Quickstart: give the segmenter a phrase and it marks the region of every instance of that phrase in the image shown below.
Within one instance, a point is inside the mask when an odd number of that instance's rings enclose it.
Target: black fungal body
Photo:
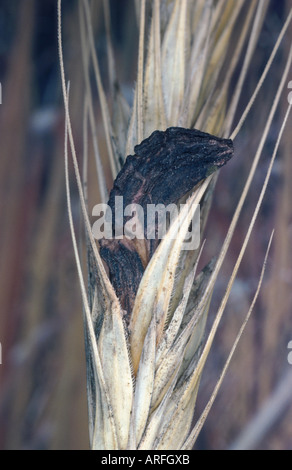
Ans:
[[[134,148],[135,154],[128,156],[124,165],[116,179],[108,202],[113,214],[113,234],[115,234],[115,196],[123,196],[123,208],[132,203],[141,205],[146,216],[147,204],[162,204],[166,205],[177,202],[201,181],[226,163],[233,155],[233,142],[229,139],[224,139],[193,129],[172,127],[164,131],[156,131],[148,138]],[[125,237],[121,240],[100,240],[100,253],[109,270],[109,276],[124,309],[129,313],[131,312],[139,284],[144,271],[158,243],[158,240],[130,240]],[[123,218],[125,224],[127,218]]]

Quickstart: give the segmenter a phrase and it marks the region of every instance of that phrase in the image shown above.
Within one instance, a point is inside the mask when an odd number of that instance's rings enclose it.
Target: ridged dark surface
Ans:
[[[233,156],[233,142],[229,139],[222,139],[194,129],[172,127],[164,131],[156,131],[148,138],[134,148],[135,155],[128,156],[122,169],[115,180],[108,204],[112,208],[113,220],[113,234],[115,234],[115,196],[123,196],[123,209],[132,203],[141,205],[146,216],[147,204],[162,204],[167,205],[178,201],[202,180],[222,166]],[[130,314],[138,287],[145,268],[159,242],[158,240],[146,241],[146,219],[145,222],[145,240],[130,240],[125,237],[121,240],[100,240],[100,252],[101,256],[108,266],[110,279],[121,302],[122,307]],[[125,217],[123,221],[124,225],[130,217]]]

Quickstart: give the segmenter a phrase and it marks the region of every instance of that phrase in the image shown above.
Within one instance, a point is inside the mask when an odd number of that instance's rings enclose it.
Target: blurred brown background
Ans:
[[[2,349],[2,363],[0,367],[0,449],[87,449],[88,442],[85,366],[81,299],[76,272],[66,207],[63,152],[64,119],[57,52],[57,25],[56,0],[0,0],[0,79],[2,86],[2,102],[0,109],[0,338]],[[222,388],[196,445],[198,449],[227,449],[270,397],[274,397],[282,380],[288,380],[292,367],[288,363],[288,343],[292,338],[292,274],[291,145],[290,118],[261,211],[202,380],[196,417],[204,406],[219,374],[255,290],[269,236],[275,226],[276,231],[264,284],[255,310],[233,360]],[[290,28],[271,71],[243,129],[236,140],[236,158],[222,171],[217,185],[206,234],[205,261],[219,251],[250,166],[284,67],[292,36]],[[78,1],[63,0],[64,50],[67,76],[71,81],[70,96],[74,133],[79,155],[82,149],[82,105],[84,88],[80,55]],[[131,98],[136,72],[137,36],[136,18],[133,0],[111,0],[112,31],[119,78],[126,96]],[[287,104],[288,88],[273,123],[254,182],[214,295],[210,316],[211,321],[228,280],[255,205]],[[239,114],[252,92],[267,60],[292,2],[272,0],[248,78],[245,83]],[[284,401],[255,446],[261,449],[292,449],[292,408],[290,399]],[[106,49],[104,19],[101,0],[94,0],[93,24],[96,32],[96,43],[106,89]],[[73,188],[73,204],[75,219],[78,227],[78,201]]]

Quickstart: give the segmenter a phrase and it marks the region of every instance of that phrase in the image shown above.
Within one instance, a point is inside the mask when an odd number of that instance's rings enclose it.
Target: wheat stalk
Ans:
[[[87,209],[87,196],[80,177],[69,112],[69,98],[64,71],[61,32],[61,0],[58,1],[59,50],[66,117],[65,144],[66,178],[69,218],[84,307],[87,365],[90,443],[92,449],[191,449],[211,407],[237,344],[251,312],[261,284],[271,241],[268,248],[255,297],[205,411],[192,430],[191,423],[202,372],[265,193],[271,170],[290,107],[284,120],[266,178],[240,253],[212,327],[203,346],[204,331],[212,292],[255,172],[259,159],[288,75],[292,54],[290,54],[244,189],[217,260],[201,273],[196,274],[200,250],[187,257],[183,250],[183,244],[196,204],[201,203],[203,227],[206,220],[216,177],[210,175],[194,192],[152,257],[143,275],[131,314],[131,326],[129,335],[125,327],[122,308],[105,270],[91,230]],[[107,194],[96,134],[89,80],[89,66],[92,61],[101,108],[107,148],[113,179],[120,168],[120,157],[133,153],[134,146],[157,129],[163,130],[170,126],[197,127],[204,131],[223,136],[229,135],[242,87],[262,25],[268,3],[262,0],[249,2],[242,0],[213,1],[153,0],[151,20],[146,19],[146,1],[136,2],[140,28],[137,79],[131,116],[128,123],[129,112],[119,113],[119,119],[111,118],[96,54],[88,0],[81,0],[80,5],[80,21],[86,90],[84,122],[86,127],[88,113],[94,146],[101,201],[106,202]],[[76,240],[71,209],[68,169],[68,138],[72,155],[85,225],[88,251],[89,286],[87,291]],[[268,72],[292,16],[291,10],[257,87],[238,125],[232,133],[232,139],[238,134]],[[245,44],[247,51],[230,105],[228,95],[231,81]],[[116,80],[112,50],[107,25],[109,67],[111,80]],[[115,102],[124,106],[124,100],[119,90],[110,82]],[[109,16],[108,5],[104,1],[107,24]],[[127,128],[127,135],[121,138],[120,133]],[[244,15],[246,20],[238,22],[239,15]],[[230,55],[230,44],[237,39]],[[171,234],[172,230],[178,231],[174,240]]]

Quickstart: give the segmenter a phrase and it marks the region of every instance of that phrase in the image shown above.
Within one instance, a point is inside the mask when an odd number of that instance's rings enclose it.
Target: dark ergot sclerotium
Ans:
[[[108,204],[111,208],[114,216],[115,202],[115,196],[123,196],[123,208],[132,203],[142,205],[145,214],[147,204],[167,204],[176,203],[202,180],[221,167],[233,156],[233,142],[229,139],[223,139],[195,129],[188,129],[176,127],[172,127],[164,131],[157,131],[134,148],[135,154],[128,156],[123,167],[114,182]],[[100,254],[108,268],[110,280],[114,287],[123,309],[129,314],[132,310],[135,298],[142,275],[153,253],[159,242],[155,240],[147,240],[145,234],[145,240],[129,239],[125,237],[122,239],[100,240]],[[113,236],[114,238],[115,222],[113,218]]]

